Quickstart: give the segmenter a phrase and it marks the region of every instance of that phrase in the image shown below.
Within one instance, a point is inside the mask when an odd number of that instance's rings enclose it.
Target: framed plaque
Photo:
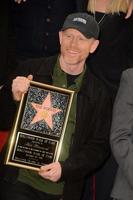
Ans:
[[[24,168],[35,170],[39,170],[40,166],[51,163],[51,162],[58,161],[62,147],[64,136],[69,114],[72,102],[74,91],[36,82],[31,81],[30,86],[27,93],[23,95],[19,105],[16,118],[12,129],[7,151],[5,162],[5,164],[11,165]]]

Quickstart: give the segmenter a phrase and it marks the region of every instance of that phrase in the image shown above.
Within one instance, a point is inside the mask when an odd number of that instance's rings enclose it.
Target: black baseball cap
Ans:
[[[73,28],[78,30],[79,31],[87,38],[93,38],[98,39],[99,33],[99,26],[95,19],[94,18],[94,17],[86,13],[82,13],[78,12],[77,13],[73,13],[67,16],[64,22],[62,29],[61,29],[62,31],[69,28]]]

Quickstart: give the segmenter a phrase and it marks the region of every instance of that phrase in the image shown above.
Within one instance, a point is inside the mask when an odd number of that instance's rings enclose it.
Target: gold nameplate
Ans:
[[[53,86],[45,84],[42,84],[38,82],[31,81],[29,89],[27,93],[23,95],[20,103],[15,121],[13,128],[11,132],[11,137],[10,137],[6,156],[5,163],[6,164],[15,166],[35,170],[39,170],[40,166],[53,162],[58,161],[60,154],[61,150],[63,149],[63,145],[62,145],[66,127],[71,106],[74,93],[74,91]]]

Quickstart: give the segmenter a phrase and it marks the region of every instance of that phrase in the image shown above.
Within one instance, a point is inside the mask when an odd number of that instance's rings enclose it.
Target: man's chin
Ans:
[[[67,57],[65,60],[66,64],[72,65],[76,65],[78,62],[78,60],[74,58],[70,58],[69,56],[69,60]]]

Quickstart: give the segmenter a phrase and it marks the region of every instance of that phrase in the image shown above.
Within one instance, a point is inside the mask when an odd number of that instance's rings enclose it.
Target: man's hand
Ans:
[[[26,0],[14,0],[15,2],[19,4],[23,2],[26,2]]]
[[[132,2],[130,2],[128,10],[125,18],[126,18],[126,19],[130,17],[133,12],[133,0],[130,1]]]
[[[22,94],[26,93],[28,90],[30,83],[30,82],[33,78],[32,74],[31,76],[30,74],[27,78],[22,76],[19,76],[14,79],[12,85],[12,91],[14,100],[19,101],[21,100]]]
[[[45,179],[47,179],[53,182],[56,182],[60,179],[62,170],[61,167],[60,163],[59,162],[55,162],[50,164],[49,164],[41,167],[39,173],[39,175],[43,177]]]

